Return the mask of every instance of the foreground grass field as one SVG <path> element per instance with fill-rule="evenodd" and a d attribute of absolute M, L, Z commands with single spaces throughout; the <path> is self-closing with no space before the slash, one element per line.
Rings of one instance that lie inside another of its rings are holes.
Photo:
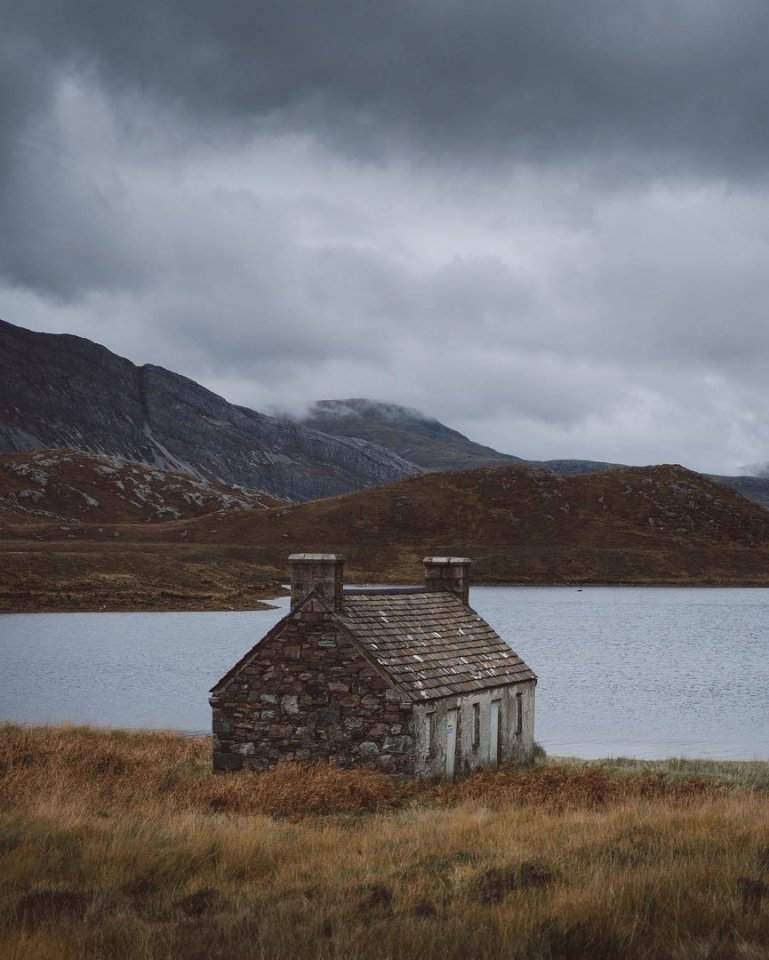
<path fill-rule="evenodd" d="M 0 726 L 0 957 L 38 960 L 80 958 L 392 958 L 677 958 L 769 958 L 769 763 L 565 764 L 476 776 L 455 785 L 420 785 L 372 773 L 289 767 L 261 775 L 213 776 L 209 771 L 208 742 L 161 734 L 104 733 L 85 729 L 28 729 Z"/>

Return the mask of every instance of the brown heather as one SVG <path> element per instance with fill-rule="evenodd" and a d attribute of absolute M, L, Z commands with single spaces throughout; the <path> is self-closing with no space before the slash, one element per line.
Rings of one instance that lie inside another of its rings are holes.
<path fill-rule="evenodd" d="M 420 575 L 422 557 L 429 554 L 472 556 L 474 583 L 589 583 L 769 585 L 769 512 L 736 493 L 679 466 L 628 468 L 565 478 L 521 465 L 414 476 L 382 488 L 300 504 L 221 512 L 185 520 L 157 523 L 67 522 L 39 518 L 0 518 L 0 611 L 83 609 L 253 609 L 263 597 L 275 596 L 287 573 L 286 557 L 293 552 L 342 552 L 347 559 L 347 582 L 414 582 Z"/>
<path fill-rule="evenodd" d="M 207 741 L 171 735 L 5 726 L 0 732 L 0 956 L 14 960 L 68 960 L 76 958 L 350 958 L 442 958 L 666 958 L 691 960 L 769 957 L 769 763 L 741 763 L 604 761 L 601 765 L 573 761 L 480 774 L 454 785 L 414 783 L 375 773 L 284 766 L 262 774 L 212 775 Z"/>

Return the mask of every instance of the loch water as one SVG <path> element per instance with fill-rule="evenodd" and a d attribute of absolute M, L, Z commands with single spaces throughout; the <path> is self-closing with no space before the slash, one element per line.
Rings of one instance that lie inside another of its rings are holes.
<path fill-rule="evenodd" d="M 538 674 L 535 736 L 550 754 L 586 757 L 623 756 L 658 758 L 674 756 L 769 760 L 769 589 L 606 587 L 474 587 L 470 601 Z M 257 612 L 26 614 L 0 616 L 0 720 L 34 724 L 85 723 L 100 726 L 207 732 L 210 728 L 209 688 L 287 611 L 288 599 L 280 598 L 272 610 Z"/>

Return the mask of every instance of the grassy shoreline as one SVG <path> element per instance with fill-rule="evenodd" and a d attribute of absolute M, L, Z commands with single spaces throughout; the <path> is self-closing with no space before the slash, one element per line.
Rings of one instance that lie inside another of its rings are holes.
<path fill-rule="evenodd" d="M 245 599 L 234 591 L 217 596 L 184 594 L 147 588 L 145 592 L 122 597 L 109 592 L 97 593 L 89 592 L 85 577 L 70 593 L 58 586 L 32 591 L 25 589 L 17 592 L 0 589 L 0 614 L 81 613 L 196 612 L 241 612 L 274 609 L 276 600 L 289 594 L 279 586 L 261 587 Z M 769 589 L 769 579 L 680 578 L 676 579 L 600 580 L 476 580 L 474 587 L 524 587 L 578 589 L 617 588 L 724 589 Z M 404 578 L 377 578 L 378 583 L 393 586 L 404 585 Z M 348 580 L 349 586 L 363 585 L 367 580 Z"/>
<path fill-rule="evenodd" d="M 0 953 L 5 959 L 266 957 L 270 958 L 531 958 L 586 957 L 757 958 L 769 955 L 769 763 L 728 761 L 551 761 L 532 769 L 480 774 L 453 785 L 399 781 L 377 773 L 284 767 L 267 774 L 216 776 L 210 772 L 208 741 L 171 734 L 0 726 Z"/>

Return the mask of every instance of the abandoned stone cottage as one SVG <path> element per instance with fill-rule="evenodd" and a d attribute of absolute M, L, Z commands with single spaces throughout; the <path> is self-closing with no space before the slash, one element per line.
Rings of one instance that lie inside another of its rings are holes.
<path fill-rule="evenodd" d="M 212 688 L 210 702 L 213 709 L 213 762 L 215 770 L 264 769 L 282 761 L 327 761 L 343 767 L 365 766 L 400 774 L 453 777 L 455 772 L 495 766 L 506 760 L 529 760 L 533 749 L 535 674 L 468 604 L 470 559 L 450 557 L 426 557 L 424 586 L 381 590 L 343 589 L 343 557 L 332 554 L 296 554 L 291 557 L 291 610 Z"/>

